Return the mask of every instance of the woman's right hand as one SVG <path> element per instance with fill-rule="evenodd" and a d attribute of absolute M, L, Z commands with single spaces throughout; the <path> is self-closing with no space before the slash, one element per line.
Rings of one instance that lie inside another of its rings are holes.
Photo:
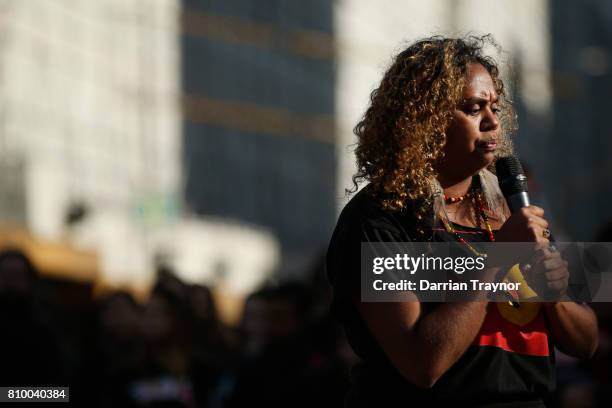
<path fill-rule="evenodd" d="M 499 242 L 526 242 L 549 243 L 548 222 L 543 218 L 544 212 L 542 208 L 535 206 L 528 206 L 514 212 L 505 222 L 495 235 L 495 240 Z"/>

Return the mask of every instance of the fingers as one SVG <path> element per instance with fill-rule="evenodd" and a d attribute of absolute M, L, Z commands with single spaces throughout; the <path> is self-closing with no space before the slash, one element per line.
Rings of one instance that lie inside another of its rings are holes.
<path fill-rule="evenodd" d="M 531 228 L 535 227 L 540 229 L 541 230 L 545 229 L 549 227 L 549 223 L 543 218 L 531 216 L 527 218 L 527 226 Z"/>
<path fill-rule="evenodd" d="M 562 294 L 567 288 L 567 280 L 565 279 L 560 279 L 558 280 L 552 281 L 548 281 L 547 284 L 547 288 L 552 291 L 557 292 Z"/>
<path fill-rule="evenodd" d="M 544 210 L 540 207 L 532 205 L 531 205 L 521 209 L 522 212 L 527 216 L 543 217 L 544 215 Z"/>
<path fill-rule="evenodd" d="M 546 270 L 550 270 L 563 267 L 567 267 L 567 262 L 562 258 L 560 253 L 551 251 L 546 244 L 538 244 L 537 249 L 530 259 L 530 262 L 532 266 L 545 269 Z"/>
<path fill-rule="evenodd" d="M 544 273 L 544 276 L 549 283 L 561 281 L 564 282 L 568 280 L 569 276 L 569 272 L 565 266 L 552 270 L 549 270 Z"/>
<path fill-rule="evenodd" d="M 544 212 L 542 208 L 535 206 L 529 206 L 521 209 L 521 213 L 526 221 L 526 227 L 529 232 L 531 240 L 537 242 L 549 242 L 548 238 L 549 236 L 548 230 L 549 224 L 547 220 L 543 218 Z"/>
<path fill-rule="evenodd" d="M 530 230 L 534 242 L 548 246 L 550 242 L 549 237 L 550 237 L 550 233 L 548 229 L 549 228 L 543 228 L 539 226 L 535 226 L 537 227 L 530 228 Z"/>
<path fill-rule="evenodd" d="M 546 249 L 542 249 L 536 254 L 540 257 L 538 262 L 530 270 L 530 280 L 535 283 L 537 287 L 544 289 L 545 293 L 563 294 L 567 288 L 569 277 L 568 262 L 563 260 L 558 252 L 552 252 Z"/>
<path fill-rule="evenodd" d="M 551 257 L 547 257 L 542 261 L 543 267 L 546 270 L 553 270 L 567 267 L 567 262 L 563 260 L 560 256 L 552 256 L 551 254 Z"/>
<path fill-rule="evenodd" d="M 569 273 L 566 266 L 564 265 L 554 269 L 548 269 L 544 274 L 548 282 L 549 281 L 564 280 L 569 277 Z"/>
<path fill-rule="evenodd" d="M 544 212 L 542 208 L 535 206 L 527 206 L 512 214 L 495 236 L 500 242 L 528 242 L 549 243 L 548 221 L 543 218 Z"/>

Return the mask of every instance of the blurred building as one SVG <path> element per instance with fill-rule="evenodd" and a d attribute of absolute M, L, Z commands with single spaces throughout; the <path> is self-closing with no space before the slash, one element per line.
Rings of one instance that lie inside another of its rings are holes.
<path fill-rule="evenodd" d="M 146 220 L 142 209 L 155 205 L 163 207 L 164 216 L 175 216 L 180 195 L 180 113 L 178 102 L 180 57 L 176 44 L 178 6 L 172 1 L 150 2 L 106 0 L 93 2 L 56 1 L 50 2 L 5 1 L 1 3 L 0 82 L 0 145 L 2 166 L 11 166 L 10 178 L 21 182 L 1 184 L 21 205 L 3 208 L 2 219 L 24 222 L 36 236 L 53 240 L 67 239 L 69 213 L 78 206 L 83 216 L 102 217 L 104 222 L 88 228 L 91 244 L 102 253 L 103 268 L 109 273 L 133 275 L 128 279 L 107 275 L 109 280 L 127 281 L 144 279 L 148 262 L 139 244 L 145 239 L 138 231 L 138 221 L 145 228 Z"/>
<path fill-rule="evenodd" d="M 551 2 L 552 58 L 554 93 L 554 127 L 548 138 L 549 149 L 540 156 L 548 179 L 559 187 L 550 190 L 551 204 L 558 212 L 561 219 L 576 240 L 590 241 L 603 223 L 612 219 L 612 209 L 609 204 L 612 199 L 612 161 L 610 157 L 612 150 L 612 124 L 608 116 L 612 103 L 610 99 L 612 95 L 612 2 L 605 0 L 590 0 L 578 3 L 565 0 Z"/>
<path fill-rule="evenodd" d="M 79 2 L 61 0 L 57 1 L 0 1 L 0 192 L 3 198 L 0 208 L 0 219 L 6 224 L 26 227 L 39 239 L 95 250 L 99 255 L 102 281 L 109 285 L 147 286 L 154 277 L 154 260 L 163 255 L 180 267 L 178 272 L 192 280 L 215 281 L 216 265 L 226 263 L 224 277 L 232 279 L 238 288 L 250 287 L 274 266 L 277 257 L 276 240 L 265 231 L 211 220 L 193 219 L 183 208 L 182 146 L 181 71 L 181 5 L 177 0 L 139 1 L 108 0 Z M 242 262 L 228 262 L 239 250 L 244 254 Z M 248 273 L 242 280 L 233 273 Z"/>
<path fill-rule="evenodd" d="M 185 194 L 187 205 L 197 214 L 212 215 L 265 227 L 278 238 L 289 268 L 305 256 L 310 256 L 326 247 L 335 218 L 336 187 L 335 183 L 336 165 L 334 130 L 334 86 L 335 82 L 332 2 L 328 0 L 301 1 L 197 1 L 183 0 L 181 49 L 183 57 L 182 88 L 184 95 L 184 122 Z"/>
<path fill-rule="evenodd" d="M 135 211 L 153 198 L 175 202 L 180 192 L 180 113 L 178 102 L 180 57 L 176 45 L 176 17 L 178 9 L 174 1 L 156 1 L 154 7 L 143 7 L 145 2 L 129 2 L 107 0 L 96 2 L 55 1 L 51 2 L 2 1 L 2 41 L 0 45 L 1 82 L 2 86 L 0 136 L 4 163 L 21 163 L 23 175 L 26 201 L 21 210 L 26 212 L 29 225 L 36 234 L 47 237 L 59 237 L 66 214 L 72 204 L 84 202 L 86 206 L 106 206 L 122 212 Z"/>

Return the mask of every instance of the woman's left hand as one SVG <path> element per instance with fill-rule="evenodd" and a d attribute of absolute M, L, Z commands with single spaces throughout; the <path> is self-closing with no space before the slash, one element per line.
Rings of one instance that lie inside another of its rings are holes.
<path fill-rule="evenodd" d="M 568 262 L 563 259 L 558 251 L 546 247 L 539 249 L 533 257 L 529 268 L 525 271 L 525 278 L 532 289 L 544 300 L 557 300 L 566 293 L 568 285 L 569 277 Z"/>

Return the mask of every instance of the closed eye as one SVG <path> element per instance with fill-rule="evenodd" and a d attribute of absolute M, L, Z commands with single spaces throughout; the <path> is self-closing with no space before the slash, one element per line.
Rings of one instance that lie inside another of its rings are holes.
<path fill-rule="evenodd" d="M 475 105 L 475 106 L 468 107 L 465 111 L 467 113 L 471 115 L 475 116 L 480 112 L 481 108 L 479 105 Z"/>
<path fill-rule="evenodd" d="M 464 110 L 467 114 L 474 116 L 476 116 L 480 113 L 483 108 L 481 106 L 477 105 L 476 106 L 468 107 L 468 108 Z M 501 108 L 498 106 L 493 106 L 492 105 L 491 110 L 495 115 L 497 115 L 501 112 Z"/>
<path fill-rule="evenodd" d="M 463 108 L 462 110 L 467 114 L 473 116 L 477 116 L 488 104 L 491 108 L 491 111 L 496 115 L 502 111 L 499 106 L 497 97 L 490 101 L 489 99 L 477 97 L 472 97 L 464 100 Z"/>

